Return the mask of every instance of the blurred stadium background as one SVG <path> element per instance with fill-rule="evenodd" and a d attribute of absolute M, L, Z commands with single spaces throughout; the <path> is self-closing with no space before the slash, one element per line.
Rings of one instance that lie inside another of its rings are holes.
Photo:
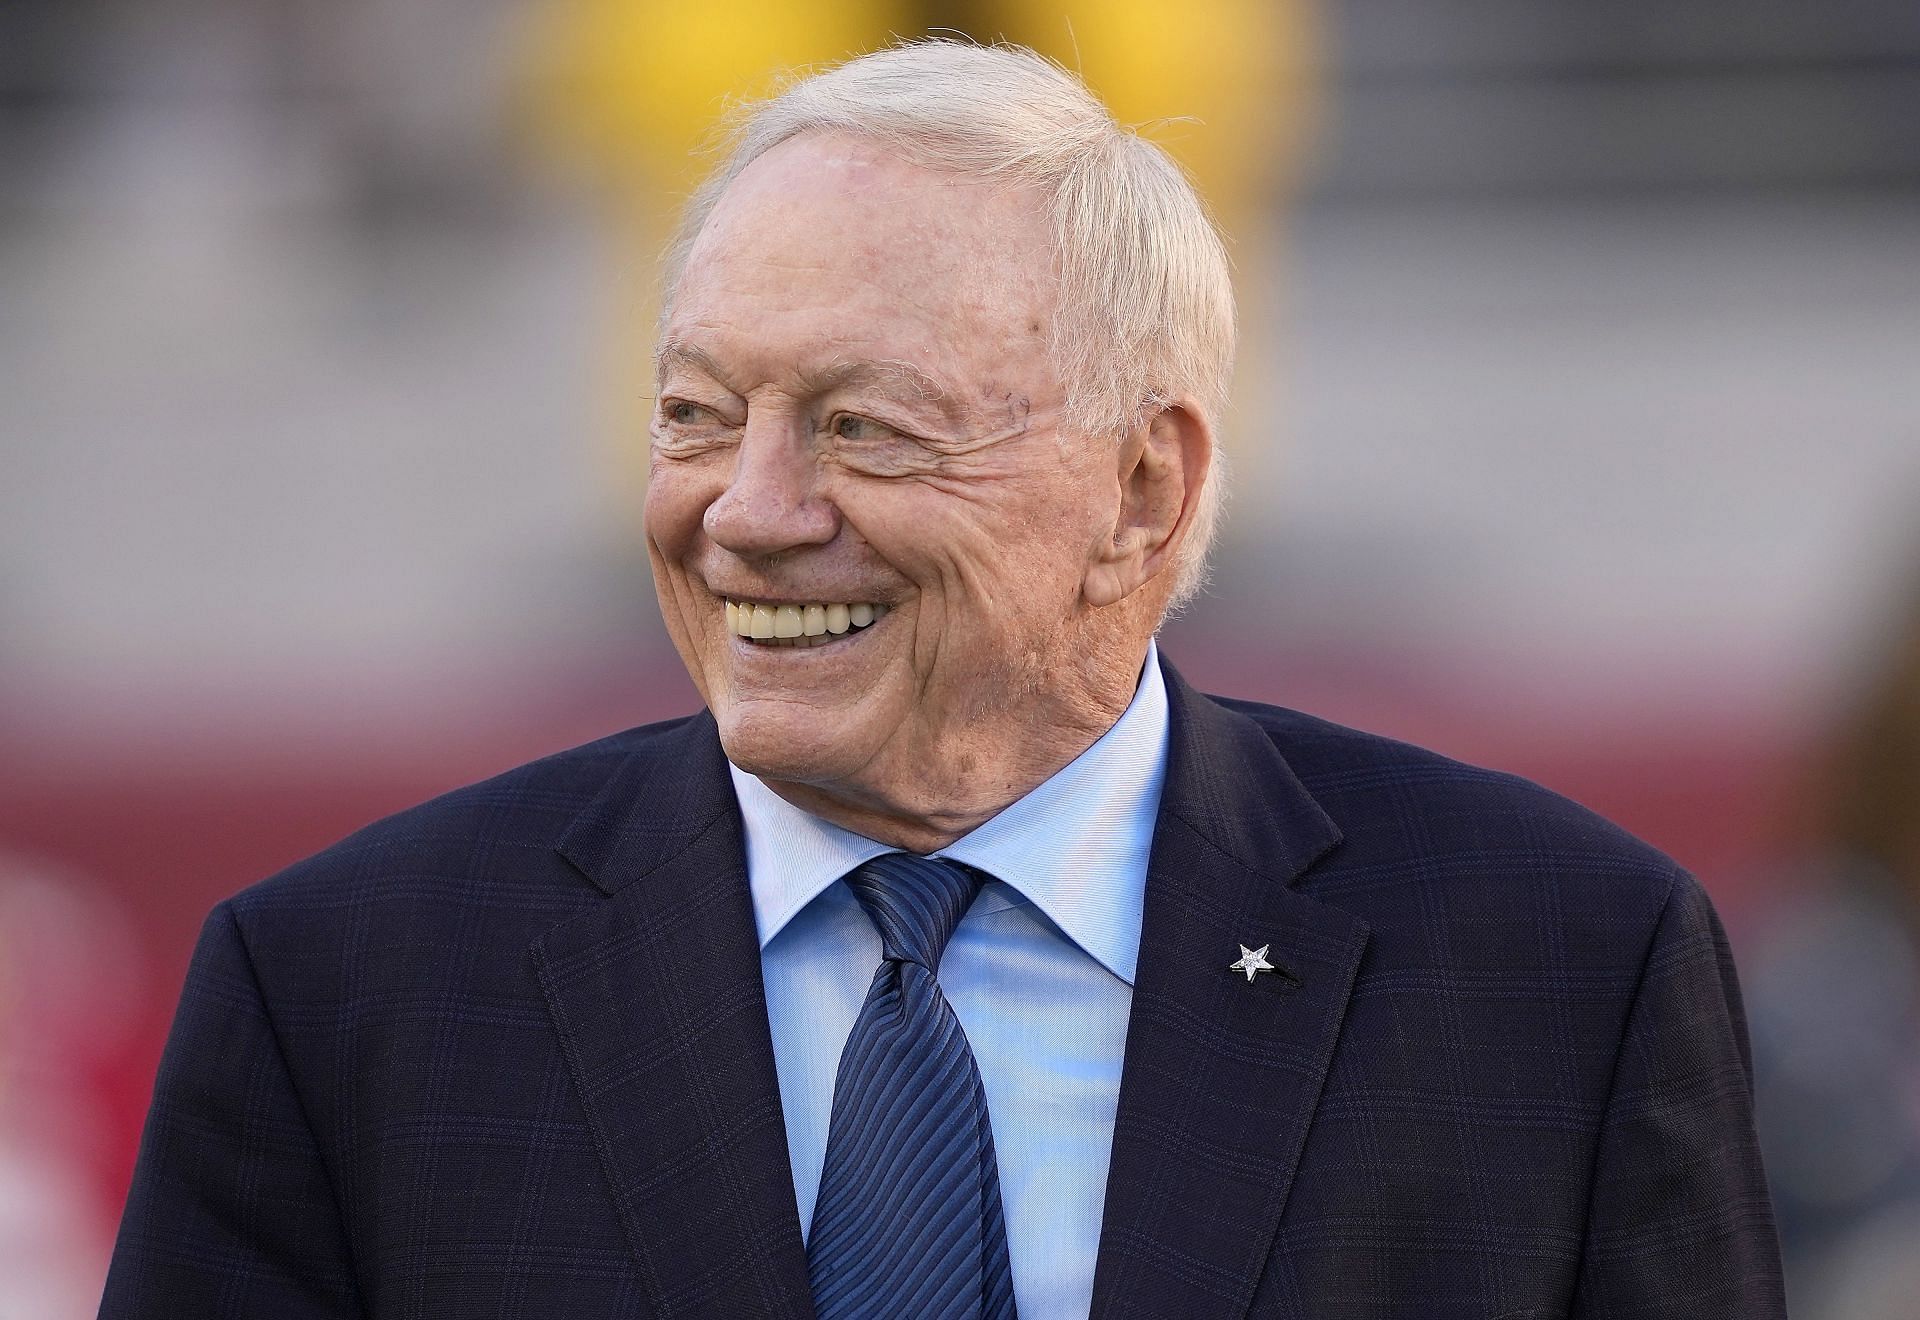
<path fill-rule="evenodd" d="M 692 708 L 694 696 L 659 628 L 637 529 L 653 252 L 724 97 L 764 90 L 772 71 L 931 30 L 1028 41 L 1069 64 L 1191 166 L 1232 232 L 1248 329 L 1233 442 L 1239 477 L 1216 585 L 1164 644 L 1203 686 L 1292 705 L 1530 775 L 1619 819 L 1701 873 L 1729 921 L 1748 979 L 1799 1316 L 1912 1316 L 1920 1222 L 1920 761 L 1920 671 L 1897 678 L 1901 601 L 1920 568 L 1920 9 L 1907 0 L 1625 0 L 1607 5 L 1485 0 L 1185 0 L 1180 4 L 655 3 L 645 0 L 10 0 L 0 7 L 0 1314 L 91 1315 L 161 1043 L 197 926 L 212 902 L 384 812 L 553 749 Z M 1883 788 L 1884 856 L 1852 841 L 1829 810 L 1850 763 Z"/>

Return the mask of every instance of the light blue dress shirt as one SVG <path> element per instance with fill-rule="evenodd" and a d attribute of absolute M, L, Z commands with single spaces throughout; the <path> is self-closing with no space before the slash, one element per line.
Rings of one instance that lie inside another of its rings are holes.
<path fill-rule="evenodd" d="M 1016 1302 L 1023 1320 L 1085 1317 L 1089 1310 L 1141 924 L 1146 868 L 1167 762 L 1168 699 L 1151 642 L 1134 699 L 1115 725 L 1079 757 L 1003 811 L 935 855 L 964 862 L 994 876 L 964 917 L 943 957 L 938 978 L 972 1045 L 988 1101 L 998 1160 Z M 879 935 L 841 876 L 890 847 L 812 817 L 736 766 L 731 770 L 745 825 L 748 870 L 762 954 L 767 1004 L 802 1231 L 809 1229 L 825 1153 L 838 1060 L 881 956 Z"/>

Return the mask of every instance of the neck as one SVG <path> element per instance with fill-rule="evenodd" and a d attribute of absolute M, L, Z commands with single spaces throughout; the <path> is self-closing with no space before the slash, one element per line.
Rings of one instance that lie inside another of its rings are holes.
<path fill-rule="evenodd" d="M 1052 693 L 1037 707 L 985 718 L 968 728 L 961 743 L 894 759 L 914 770 L 909 774 L 892 773 L 893 766 L 876 766 L 856 781 L 818 783 L 765 779 L 767 786 L 791 804 L 833 824 L 895 848 L 926 855 L 947 846 L 1018 801 L 1071 762 L 1114 726 L 1134 698 L 1145 642 L 1104 655 L 1089 655 L 1068 691 Z"/>

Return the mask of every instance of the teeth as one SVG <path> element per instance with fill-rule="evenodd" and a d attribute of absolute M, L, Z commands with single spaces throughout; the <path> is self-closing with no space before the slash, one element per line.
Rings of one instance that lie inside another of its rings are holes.
<path fill-rule="evenodd" d="M 807 647 L 824 644 L 850 631 L 868 626 L 888 613 L 887 605 L 867 602 L 855 603 L 764 604 L 747 601 L 727 600 L 725 604 L 726 628 L 733 634 L 770 645 Z"/>

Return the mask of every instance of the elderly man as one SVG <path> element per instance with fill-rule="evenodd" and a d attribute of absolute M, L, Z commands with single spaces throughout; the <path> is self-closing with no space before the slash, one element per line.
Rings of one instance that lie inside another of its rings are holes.
<path fill-rule="evenodd" d="M 561 754 L 399 815 L 220 905 L 208 921 L 167 1051 L 103 1314 L 269 1316 L 1371 1317 L 1764 1317 L 1782 1314 L 1769 1209 L 1753 1138 L 1743 1024 L 1725 943 L 1702 891 L 1667 859 L 1540 788 L 1283 710 L 1198 696 L 1154 651 L 1158 623 L 1197 583 L 1221 483 L 1214 437 L 1234 341 L 1226 260 L 1196 197 L 1160 151 L 1117 126 L 1075 80 L 1026 52 L 924 43 L 853 60 L 760 107 L 692 209 L 669 269 L 646 532 L 664 617 L 708 710 Z"/>

